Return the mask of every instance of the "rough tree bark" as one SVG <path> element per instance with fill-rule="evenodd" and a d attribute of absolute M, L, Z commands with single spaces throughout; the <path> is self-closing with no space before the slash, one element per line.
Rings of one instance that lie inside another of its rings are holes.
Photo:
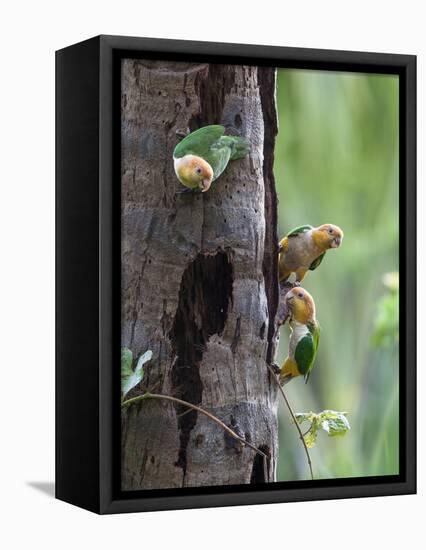
<path fill-rule="evenodd" d="M 261 456 L 232 439 L 218 426 L 200 414 L 166 402 L 146 401 L 122 412 L 122 486 L 123 490 L 255 483 L 275 480 L 277 452 L 277 394 L 265 363 L 273 358 L 277 335 L 275 320 L 278 298 L 277 266 L 276 197 L 272 168 L 274 144 L 277 128 L 275 108 L 275 72 L 272 68 L 134 60 L 124 60 L 122 67 L 122 345 L 130 348 L 136 357 L 148 349 L 153 350 L 153 360 L 147 365 L 144 385 L 156 392 L 170 395 L 203 406 L 271 457 L 265 468 Z M 202 195 L 175 195 L 180 186 L 173 171 L 172 153 L 177 141 L 176 130 L 192 130 L 213 123 L 225 124 L 227 132 L 246 136 L 252 145 L 249 158 L 233 162 L 208 192 Z"/>

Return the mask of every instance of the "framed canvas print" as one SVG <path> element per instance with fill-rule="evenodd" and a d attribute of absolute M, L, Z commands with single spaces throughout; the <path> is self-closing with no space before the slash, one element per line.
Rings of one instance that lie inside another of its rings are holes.
<path fill-rule="evenodd" d="M 415 493 L 415 158 L 415 56 L 102 36 L 57 51 L 57 244 L 56 497 L 99 513 L 106 513 Z"/>

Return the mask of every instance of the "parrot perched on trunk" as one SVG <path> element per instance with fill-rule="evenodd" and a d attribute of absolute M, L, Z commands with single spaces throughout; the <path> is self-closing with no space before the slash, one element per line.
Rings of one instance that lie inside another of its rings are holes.
<path fill-rule="evenodd" d="M 289 341 L 289 345 L 288 356 L 279 370 L 279 376 L 281 384 L 285 384 L 295 377 L 304 375 L 305 383 L 307 382 L 314 364 L 319 344 L 320 330 L 316 317 L 315 304 L 313 298 L 306 290 L 301 287 L 295 287 L 289 291 L 286 295 L 287 306 L 289 311 L 289 324 L 291 328 L 291 333 Z"/>
<path fill-rule="evenodd" d="M 284 282 L 289 278 L 292 273 L 296 273 L 296 282 L 300 283 L 303 279 L 307 271 L 316 269 L 322 261 L 327 250 L 340 247 L 343 239 L 343 232 L 338 226 L 330 224 L 325 224 L 318 227 L 314 227 L 310 225 L 306 225 L 295 228 L 282 239 L 279 244 L 279 278 L 280 282 Z"/>
<path fill-rule="evenodd" d="M 249 145 L 246 138 L 224 135 L 225 129 L 222 125 L 210 125 L 201 128 L 189 134 L 176 146 L 173 153 L 174 167 L 177 178 L 188 189 L 180 192 L 206 192 L 214 181 L 221 175 L 226 168 L 229 161 L 243 158 L 249 153 Z"/>

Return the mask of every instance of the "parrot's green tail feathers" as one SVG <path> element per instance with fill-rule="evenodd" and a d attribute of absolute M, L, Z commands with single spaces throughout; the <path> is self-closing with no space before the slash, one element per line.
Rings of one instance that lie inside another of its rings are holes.
<path fill-rule="evenodd" d="M 241 159 L 247 156 L 250 150 L 250 145 L 247 139 L 242 137 L 232 136 L 224 136 L 220 138 L 221 143 L 225 142 L 231 149 L 231 153 L 230 160 L 234 160 Z"/>

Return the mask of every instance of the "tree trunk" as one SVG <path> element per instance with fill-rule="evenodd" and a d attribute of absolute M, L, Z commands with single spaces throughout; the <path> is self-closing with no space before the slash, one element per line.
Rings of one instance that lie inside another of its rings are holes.
<path fill-rule="evenodd" d="M 269 455 L 266 467 L 261 456 L 231 438 L 216 424 L 201 414 L 167 402 L 148 400 L 128 408 L 122 415 L 122 490 L 257 483 L 275 480 L 277 452 L 277 393 L 265 364 L 274 357 L 277 333 L 275 319 L 278 304 L 276 210 L 277 205 L 272 168 L 274 143 L 277 130 L 275 107 L 275 70 L 270 68 L 139 60 L 124 60 L 122 68 L 122 345 L 130 348 L 135 358 L 150 348 L 154 356 L 147 366 L 143 386 L 157 393 L 171 395 L 201 406 L 218 417 L 240 435 Z M 230 163 L 226 171 L 206 194 L 175 195 L 181 187 L 174 173 L 172 153 L 178 140 L 176 132 L 217 123 L 225 125 L 228 133 L 246 136 L 251 144 L 250 157 Z"/>

